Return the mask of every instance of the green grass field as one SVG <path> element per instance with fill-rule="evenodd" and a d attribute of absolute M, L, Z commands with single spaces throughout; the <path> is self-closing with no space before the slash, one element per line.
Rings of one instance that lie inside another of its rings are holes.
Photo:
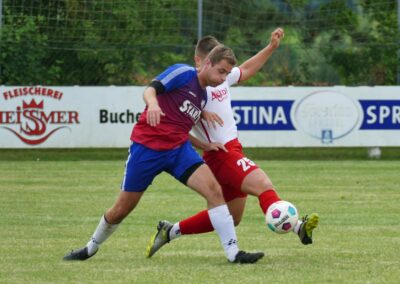
<path fill-rule="evenodd" d="M 166 246 L 149 260 L 144 255 L 146 245 L 160 219 L 176 221 L 191 215 L 204 208 L 205 202 L 198 196 L 166 174 L 159 176 L 145 195 L 138 207 L 123 223 L 110 239 L 105 242 L 96 256 L 86 262 L 63 262 L 62 257 L 68 251 L 86 244 L 104 211 L 113 203 L 118 192 L 124 166 L 124 160 L 31 161 L 0 159 L 0 283 L 399 283 L 400 275 L 400 160 L 373 161 L 363 160 L 331 160 L 327 161 L 289 160 L 257 161 L 272 179 L 281 197 L 295 203 L 301 214 L 318 212 L 321 219 L 320 225 L 314 232 L 314 245 L 302 246 L 295 234 L 277 235 L 267 229 L 256 199 L 250 196 L 244 218 L 237 230 L 240 248 L 251 251 L 262 250 L 267 255 L 255 265 L 235 265 L 227 263 L 218 239 L 215 233 L 192 236 L 184 236 Z"/>

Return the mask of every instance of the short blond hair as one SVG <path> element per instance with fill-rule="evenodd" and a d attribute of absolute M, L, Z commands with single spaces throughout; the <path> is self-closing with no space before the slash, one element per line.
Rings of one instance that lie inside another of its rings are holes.
<path fill-rule="evenodd" d="M 209 58 L 212 65 L 214 65 L 218 63 L 223 60 L 225 60 L 230 64 L 234 66 L 237 62 L 237 60 L 232 49 L 222 44 L 215 46 L 209 53 L 207 57 L 208 58 Z"/>
<path fill-rule="evenodd" d="M 204 59 L 210 52 L 213 48 L 220 44 L 220 43 L 214 36 L 208 35 L 206 36 L 205 36 L 198 41 L 195 50 L 195 55 L 200 57 Z"/>

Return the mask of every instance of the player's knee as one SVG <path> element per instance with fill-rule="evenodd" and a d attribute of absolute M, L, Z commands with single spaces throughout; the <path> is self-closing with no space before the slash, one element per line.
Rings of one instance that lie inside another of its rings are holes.
<path fill-rule="evenodd" d="M 221 187 L 220 186 L 217 182 L 210 182 L 208 185 L 208 187 L 206 197 L 208 200 L 210 202 L 214 204 L 224 202 L 224 200 Z"/>
<path fill-rule="evenodd" d="M 211 188 L 211 192 L 214 199 L 221 201 L 224 201 L 223 194 L 222 195 L 222 190 L 218 183 L 214 183 Z"/>
<path fill-rule="evenodd" d="M 253 184 L 258 188 L 263 190 L 268 189 L 274 188 L 273 187 L 273 185 L 270 179 L 264 176 L 259 176 L 255 181 Z"/>

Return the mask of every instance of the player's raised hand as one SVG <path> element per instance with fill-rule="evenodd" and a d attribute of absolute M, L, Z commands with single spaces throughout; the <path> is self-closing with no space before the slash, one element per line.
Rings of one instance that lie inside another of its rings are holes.
<path fill-rule="evenodd" d="M 223 120 L 221 118 L 217 113 L 205 111 L 203 110 L 201 114 L 201 118 L 206 121 L 206 122 L 209 128 L 210 127 L 212 126 L 215 130 L 217 128 L 217 124 L 221 126 L 221 128 L 224 124 Z"/>
<path fill-rule="evenodd" d="M 271 34 L 271 40 L 270 45 L 274 47 L 275 48 L 279 47 L 281 39 L 284 38 L 284 30 L 281 28 L 276 28 Z"/>
<path fill-rule="evenodd" d="M 146 120 L 148 124 L 153 127 L 157 126 L 160 122 L 161 118 L 161 116 L 165 116 L 165 114 L 161 109 L 158 104 L 151 104 L 148 106 Z"/>

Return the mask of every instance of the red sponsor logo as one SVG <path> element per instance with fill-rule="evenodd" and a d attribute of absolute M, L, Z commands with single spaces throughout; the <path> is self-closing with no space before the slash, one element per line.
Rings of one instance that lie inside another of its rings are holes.
<path fill-rule="evenodd" d="M 51 98 L 57 100 L 61 100 L 63 95 L 62 92 L 44 87 L 33 87 L 29 88 L 19 88 L 3 92 L 4 99 L 7 100 L 19 97 L 24 97 L 20 105 L 16 106 L 14 110 L 0 110 L 0 127 L 5 129 L 11 132 L 23 142 L 30 145 L 37 145 L 42 143 L 59 130 L 65 128 L 70 128 L 67 126 L 74 124 L 79 124 L 79 113 L 75 111 L 56 110 L 46 111 L 44 106 L 45 100 Z M 31 96 L 35 96 L 35 98 L 30 99 Z"/>
<path fill-rule="evenodd" d="M 225 89 L 213 89 L 215 90 L 211 91 L 211 95 L 212 101 L 217 100 L 220 102 L 227 98 L 227 88 L 223 88 Z"/>

